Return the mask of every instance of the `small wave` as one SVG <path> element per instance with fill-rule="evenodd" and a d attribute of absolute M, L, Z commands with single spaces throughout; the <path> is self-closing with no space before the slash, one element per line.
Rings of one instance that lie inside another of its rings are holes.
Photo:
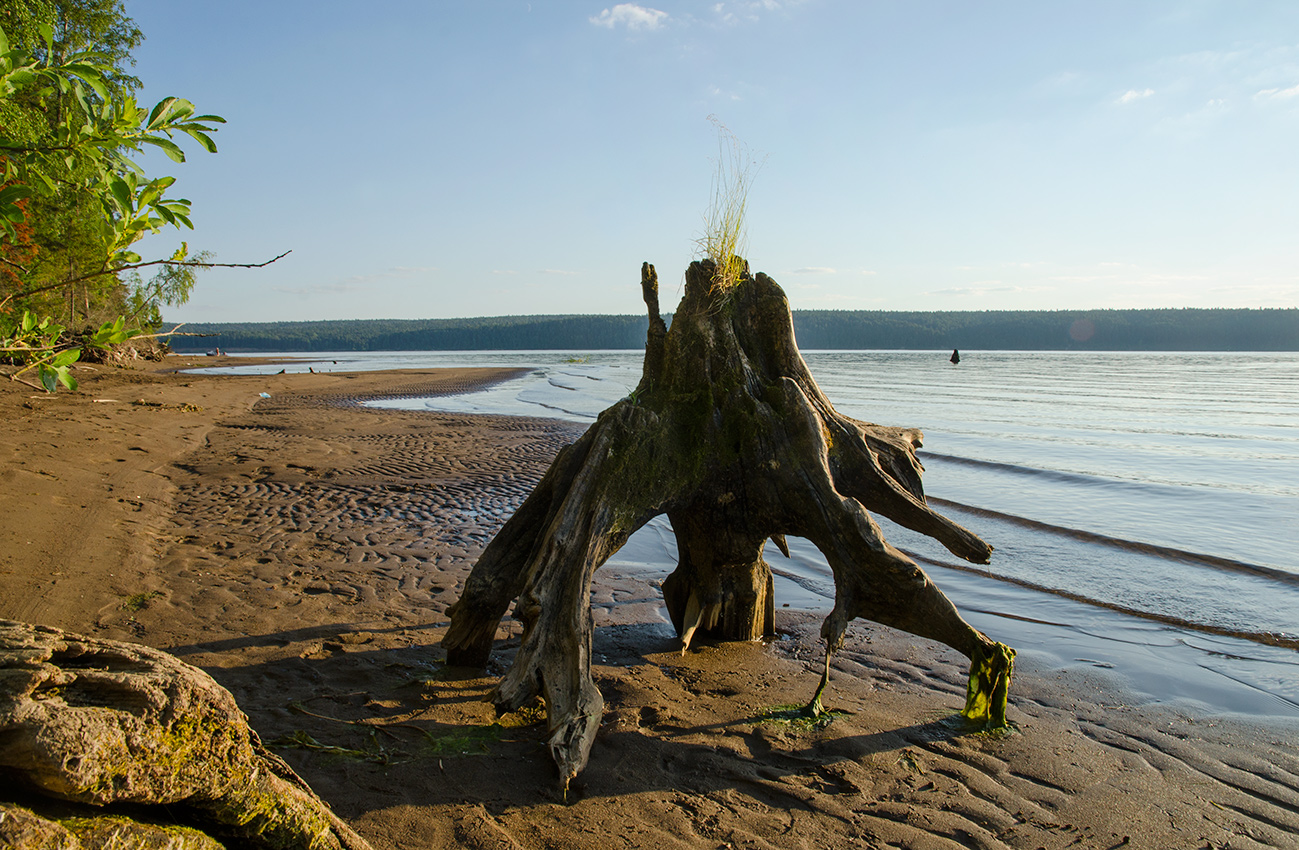
<path fill-rule="evenodd" d="M 1215 666 L 1201 664 L 1201 668 L 1231 680 L 1239 685 L 1249 688 L 1274 700 L 1294 708 L 1299 708 L 1299 702 L 1287 696 L 1264 687 L 1241 676 L 1236 675 L 1229 670 L 1225 670 Z"/>
<path fill-rule="evenodd" d="M 769 565 L 772 573 L 788 580 L 814 595 L 822 597 L 833 603 L 836 597 L 836 591 L 834 585 L 811 578 L 805 575 L 782 569 Z"/>
<path fill-rule="evenodd" d="M 1285 570 L 1228 558 L 1142 542 L 1123 539 L 1088 531 L 1050 524 L 1019 516 L 967 505 L 936 497 L 930 497 L 926 500 L 933 505 L 960 511 L 971 515 L 992 518 L 1035 530 L 1055 534 L 1090 543 L 1121 549 L 1125 551 L 1181 561 L 1219 570 L 1251 574 L 1292 585 L 1299 586 L 1299 574 Z"/>
<path fill-rule="evenodd" d="M 917 562 L 973 574 L 1074 601 L 1099 607 L 1140 618 L 1199 632 L 1247 640 L 1257 643 L 1299 651 L 1299 636 L 1273 632 L 1257 632 L 1221 627 L 1173 616 L 1126 606 L 1015 577 L 991 573 L 986 567 L 978 567 L 932 558 L 905 548 L 899 548 L 903 553 Z M 1033 620 L 1004 612 L 978 609 L 986 613 L 1011 619 Z M 1112 640 L 1114 636 L 1103 636 Z"/>
<path fill-rule="evenodd" d="M 594 421 L 596 417 L 584 411 L 571 410 L 558 405 L 538 401 L 519 399 L 523 404 L 532 405 L 547 410 L 589 421 Z"/>
<path fill-rule="evenodd" d="M 1127 481 L 1118 481 L 1093 475 L 1040 468 L 996 461 L 990 461 L 927 451 L 918 452 L 922 460 L 935 459 L 954 464 L 993 470 L 1072 484 L 1081 484 L 1094 485 L 1100 483 L 1109 486 L 1116 484 L 1123 486 L 1142 487 L 1141 482 Z"/>
<path fill-rule="evenodd" d="M 1262 481 L 1230 480 L 1219 477 L 1208 480 L 1201 474 L 1185 477 L 1168 476 L 1151 469 L 1126 470 L 1111 468 L 1101 474 L 1044 468 L 1000 461 L 992 461 L 923 450 L 917 453 L 922 461 L 934 460 L 953 465 L 1031 477 L 1036 481 L 1091 487 L 1128 488 L 1139 493 L 1150 492 L 1152 488 L 1167 487 L 1181 488 L 1194 487 L 1270 496 L 1292 497 L 1299 496 L 1299 488 L 1269 479 Z M 1225 463 L 1289 461 L 1294 455 L 1285 453 L 1263 454 L 1256 451 L 1247 455 L 1221 456 L 1220 460 Z M 997 433 L 969 431 L 965 435 L 997 440 Z M 1100 447 L 1086 443 L 1075 443 L 1074 446 L 1095 450 Z"/>

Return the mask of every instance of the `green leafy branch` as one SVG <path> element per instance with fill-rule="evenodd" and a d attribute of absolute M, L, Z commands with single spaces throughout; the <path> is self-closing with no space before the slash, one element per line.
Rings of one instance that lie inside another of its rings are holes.
<path fill-rule="evenodd" d="M 0 227 L 10 240 L 16 238 L 15 226 L 25 220 L 25 212 L 17 202 L 34 194 L 53 195 L 66 186 L 106 187 L 108 192 L 99 192 L 104 216 L 100 225 L 107 247 L 105 268 L 112 270 L 142 261 L 130 248 L 136 241 L 167 226 L 192 229 L 189 199 L 167 197 L 166 192 L 176 181 L 171 176 L 148 179 L 133 158 L 148 146 L 160 149 L 173 161 L 184 163 L 186 154 L 174 140 L 178 133 L 191 138 L 211 154 L 218 150 L 211 136 L 225 120 L 217 115 L 199 115 L 190 100 L 168 96 L 146 111 L 128 94 L 113 100 L 105 78 L 113 69 L 94 53 L 77 53 L 58 65 L 49 64 L 53 42 L 53 29 L 43 23 L 39 28 L 47 47 L 45 60 L 38 60 L 22 49 L 11 48 L 7 37 L 0 28 L 0 100 L 26 91 L 42 102 L 58 96 L 69 105 L 46 138 L 31 143 L 0 134 Z"/>
<path fill-rule="evenodd" d="M 105 349 L 140 335 L 140 330 L 127 328 L 124 317 L 105 323 L 93 333 L 86 337 L 81 345 L 73 344 L 65 334 L 65 328 L 48 317 L 39 318 L 26 309 L 17 322 L 0 314 L 0 355 L 19 361 L 22 367 L 7 377 L 36 389 L 54 392 L 60 384 L 74 392 L 79 384 L 70 372 L 72 365 L 80 359 L 84 346 Z M 21 376 L 35 370 L 40 382 L 35 384 Z"/>
<path fill-rule="evenodd" d="M 134 158 L 150 147 L 162 150 L 172 161 L 184 163 L 186 156 L 175 140 L 185 135 L 209 153 L 218 151 L 212 135 L 225 120 L 217 115 L 200 114 L 189 100 L 168 96 L 148 110 L 110 81 L 116 73 L 110 57 L 83 51 L 55 61 L 54 29 L 45 22 L 35 26 L 44 45 L 43 58 L 11 44 L 0 27 L 0 104 L 39 110 L 50 118 L 48 126 L 36 132 L 16 121 L 14 127 L 0 127 L 0 249 L 20 241 L 19 226 L 27 223 L 27 199 L 84 191 L 96 200 L 101 214 L 91 225 L 98 246 L 90 271 L 41 282 L 27 281 L 0 301 L 0 357 L 20 366 L 10 379 L 52 392 L 60 385 L 74 390 L 78 384 L 69 372 L 86 346 L 104 348 L 143 336 L 161 336 L 127 325 L 138 320 L 155 329 L 161 323 L 157 303 L 183 304 L 194 283 L 193 269 L 217 267 L 259 268 L 277 261 L 289 252 L 262 263 L 237 264 L 213 263 L 204 251 L 191 258 L 185 244 L 168 259 L 146 261 L 130 247 L 146 235 L 169 227 L 193 229 L 190 200 L 167 196 L 176 179 L 169 176 L 148 178 Z M 20 319 L 5 314 L 11 302 L 93 278 L 117 275 L 152 266 L 164 267 L 146 286 L 135 278 L 129 319 L 121 318 L 75 340 L 60 323 L 24 311 Z M 8 270 L 28 275 L 20 260 L 0 255 Z M 22 377 L 33 370 L 41 379 L 38 385 Z"/>

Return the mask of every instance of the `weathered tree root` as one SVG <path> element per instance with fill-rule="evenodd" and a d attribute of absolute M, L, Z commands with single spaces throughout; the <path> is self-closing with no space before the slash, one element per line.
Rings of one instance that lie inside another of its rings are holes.
<path fill-rule="evenodd" d="M 50 628 L 0 620 L 0 773 L 6 787 L 98 808 L 118 803 L 155 806 L 163 823 L 173 810 L 186 812 L 218 836 L 235 838 L 242 846 L 312 850 L 368 850 L 369 844 L 338 819 L 282 759 L 266 751 L 231 694 L 200 670 L 150 647 L 72 635 Z M 83 823 L 75 833 L 80 846 L 112 846 L 130 832 L 144 841 L 159 828 L 106 812 Z M 15 811 L 25 829 L 43 829 L 39 814 Z M 196 834 L 172 846 L 205 846 Z M 59 832 L 54 846 L 67 843 Z"/>
<path fill-rule="evenodd" d="M 827 651 L 824 658 L 824 664 L 822 674 L 813 696 L 802 710 L 801 714 L 809 719 L 816 719 L 828 713 L 822 702 L 822 697 L 829 683 L 829 677 L 832 653 Z"/>
<path fill-rule="evenodd" d="M 533 493 L 493 539 L 471 572 L 443 642 L 451 664 L 485 667 L 497 628 L 511 602 L 525 629 L 516 658 L 492 695 L 499 711 L 517 710 L 541 694 L 547 705 L 551 750 L 565 788 L 586 763 L 604 702 L 589 675 L 592 629 L 589 599 L 592 573 L 652 517 L 667 513 L 677 537 L 681 561 L 663 585 L 665 601 L 685 650 L 698 633 L 740 641 L 772 633 L 774 604 L 771 571 L 760 554 L 767 538 L 783 548 L 786 533 L 808 538 L 822 551 L 834 572 L 837 600 L 822 629 L 829 656 L 841 647 L 847 624 L 858 616 L 945 643 L 971 658 L 993 657 L 988 673 L 971 679 L 970 713 L 987 702 L 992 719 L 1003 718 L 1010 657 L 961 618 L 953 605 L 916 564 L 886 542 L 866 508 L 938 540 L 960 558 L 986 564 L 992 548 L 970 532 L 931 510 L 925 502 L 917 453 L 921 432 L 859 422 L 839 414 L 818 388 L 796 347 L 789 306 L 781 288 L 765 274 L 747 275 L 730 291 L 713 286 L 715 266 L 707 260 L 690 264 L 683 297 L 669 331 L 659 313 L 657 275 L 649 263 L 642 267 L 642 292 L 650 317 L 643 378 L 634 393 L 605 411 L 582 437 L 561 451 Z"/>
<path fill-rule="evenodd" d="M 979 646 L 971 660 L 966 704 L 962 712 L 967 721 L 983 725 L 988 728 L 1001 728 L 1007 725 L 1006 715 L 1009 685 L 1012 678 L 1015 650 L 1001 643 L 994 643 L 989 646 Z"/>

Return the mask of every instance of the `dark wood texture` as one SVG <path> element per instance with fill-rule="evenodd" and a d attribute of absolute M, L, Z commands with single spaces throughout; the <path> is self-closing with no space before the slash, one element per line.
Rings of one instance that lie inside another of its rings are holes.
<path fill-rule="evenodd" d="M 746 641 L 772 632 L 773 602 L 771 571 L 760 554 L 768 537 L 784 548 L 784 534 L 808 538 L 824 553 L 834 573 L 837 600 L 821 631 L 830 654 L 840 648 L 848 622 L 860 617 L 940 641 L 977 661 L 966 713 L 974 718 L 1004 722 L 1004 700 L 1013 652 L 969 626 L 919 566 L 886 542 L 867 509 L 941 541 L 955 556 L 986 564 L 992 548 L 975 535 L 931 510 L 925 501 L 916 451 L 923 437 L 918 430 L 868 424 L 840 415 L 821 392 L 797 349 L 788 301 L 777 283 L 760 272 L 726 291 L 714 286 L 714 265 L 708 260 L 692 263 L 686 273 L 685 293 L 668 330 L 659 315 L 657 277 L 651 264 L 642 267 L 642 288 L 650 319 L 643 378 L 634 392 L 604 412 L 578 441 L 562 450 L 533 493 L 487 547 L 468 579 L 443 642 L 451 665 L 485 666 L 497 627 L 511 604 L 525 629 L 518 654 L 493 695 L 500 711 L 515 710 L 542 695 L 548 712 L 551 751 L 565 785 L 585 766 L 604 703 L 589 674 L 592 628 L 589 600 L 592 574 L 653 516 L 668 514 L 677 537 L 681 561 L 662 589 L 684 650 L 697 633 Z"/>

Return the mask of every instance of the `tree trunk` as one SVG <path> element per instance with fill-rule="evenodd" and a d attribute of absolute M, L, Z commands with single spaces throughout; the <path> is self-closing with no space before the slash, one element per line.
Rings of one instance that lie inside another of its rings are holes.
<path fill-rule="evenodd" d="M 825 555 L 834 573 L 837 600 L 821 631 L 830 654 L 840 648 L 848 622 L 858 616 L 943 642 L 973 659 L 966 716 L 1004 724 L 1005 693 L 1014 652 L 973 629 L 917 565 L 886 542 L 865 508 L 938 540 L 958 557 L 986 564 L 992 547 L 926 506 L 920 479 L 920 431 L 857 422 L 836 412 L 814 381 L 796 347 L 789 305 L 779 285 L 761 272 L 728 290 L 714 286 L 715 266 L 706 260 L 690 264 L 684 294 L 669 331 L 659 315 L 656 273 L 649 263 L 642 267 L 642 288 L 650 319 L 643 377 L 635 392 L 605 411 L 579 440 L 561 451 L 539 485 L 486 549 L 469 576 L 443 642 L 451 665 L 485 666 L 498 625 L 512 601 L 525 630 L 518 654 L 492 696 L 500 711 L 514 710 L 543 695 L 551 731 L 550 748 L 565 786 L 585 764 L 604 703 L 589 674 L 592 629 L 589 599 L 592 573 L 653 516 L 668 514 L 679 542 L 680 562 L 663 587 L 666 604 L 685 648 L 699 630 L 728 639 L 754 639 L 771 632 L 774 607 L 771 573 L 760 553 L 768 537 L 783 548 L 786 533 L 810 539 Z"/>
<path fill-rule="evenodd" d="M 696 632 L 724 640 L 755 640 L 774 633 L 774 590 L 771 569 L 761 557 L 766 536 L 756 537 L 738 529 L 728 518 L 727 506 L 698 505 L 691 509 L 669 513 L 680 556 L 678 567 L 663 583 L 664 599 L 674 626 L 683 640 L 683 655 Z"/>

